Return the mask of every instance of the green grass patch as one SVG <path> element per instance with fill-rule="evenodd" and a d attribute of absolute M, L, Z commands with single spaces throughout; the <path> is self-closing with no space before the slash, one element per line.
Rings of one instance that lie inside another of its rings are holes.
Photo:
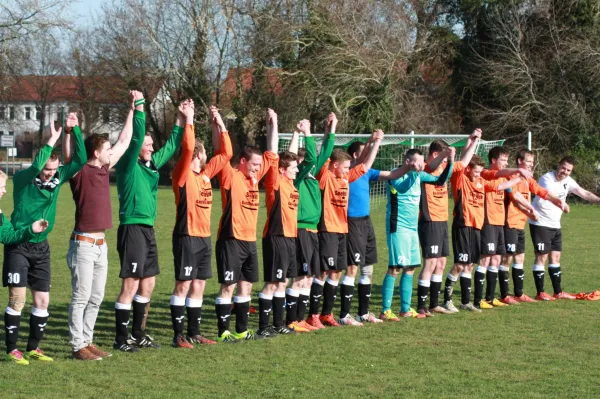
<path fill-rule="evenodd" d="M 314 333 L 232 345 L 216 345 L 188 350 L 170 349 L 172 336 L 169 302 L 174 280 L 170 238 L 175 218 L 175 206 L 172 191 L 167 187 L 158 192 L 158 218 L 155 226 L 161 272 L 157 279 L 147 330 L 164 348 L 135 354 L 114 353 L 114 357 L 98 362 L 78 362 L 70 359 L 67 319 L 71 290 L 69 272 L 65 258 L 74 221 L 74 205 L 68 185 L 61 190 L 55 227 L 49 238 L 52 257 L 52 282 L 49 326 L 41 348 L 56 360 L 51 364 L 34 363 L 27 367 L 0 362 L 0 397 L 124 397 L 277 398 L 318 397 L 497 398 L 600 397 L 600 386 L 595 356 L 600 352 L 598 302 L 563 301 L 522 305 L 485 311 L 481 314 L 467 313 L 353 328 L 328 329 Z M 600 230 L 600 208 L 587 205 L 575 205 L 563 219 L 563 283 L 566 291 L 575 292 L 599 289 L 597 235 Z M 109 246 L 109 273 L 105 298 L 96 327 L 96 343 L 103 349 L 111 348 L 114 335 L 114 302 L 120 288 L 118 255 L 116 249 L 116 228 L 118 224 L 118 204 L 116 189 L 111 187 L 114 227 L 107 235 Z M 381 203 L 371 212 L 377 236 L 380 262 L 375 268 L 372 311 L 378 313 L 381 305 L 381 283 L 387 268 L 387 250 L 385 242 L 385 204 Z M 207 283 L 202 325 L 202 332 L 213 339 L 216 334 L 214 302 L 218 286 L 216 276 Z M 527 294 L 533 294 L 531 242 L 528 235 L 525 286 Z M 20 337 L 20 349 L 24 348 L 31 301 L 28 297 Z M 220 196 L 216 192 L 213 216 L 213 246 L 220 215 Z M 8 216 L 12 210 L 12 185 L 9 181 L 8 192 L 0 204 Z M 266 211 L 260 211 L 258 231 L 262 231 Z M 396 289 L 393 309 L 400 307 Z M 256 327 L 257 317 L 251 316 L 251 328 Z"/>

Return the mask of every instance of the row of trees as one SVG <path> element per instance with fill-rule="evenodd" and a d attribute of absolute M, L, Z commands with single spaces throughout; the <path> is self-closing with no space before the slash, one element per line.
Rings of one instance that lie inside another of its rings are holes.
<path fill-rule="evenodd" d="M 481 126 L 487 139 L 508 138 L 508 145 L 524 146 L 527 131 L 531 131 L 544 168 L 568 147 L 583 161 L 580 168 L 593 175 L 600 152 L 598 129 L 600 125 L 600 0 L 225 0 L 112 0 L 91 20 L 76 30 L 64 17 L 70 2 L 50 0 L 4 2 L 0 24 L 0 71 L 4 80 L 27 73 L 119 77 L 127 88 L 143 88 L 147 95 L 156 95 L 162 87 L 167 106 L 151 108 L 148 119 L 159 145 L 168 134 L 175 104 L 190 96 L 199 105 L 198 126 L 206 126 L 208 105 L 215 103 L 232 115 L 231 129 L 239 143 L 256 141 L 262 134 L 264 108 L 277 108 L 283 128 L 291 129 L 293 122 L 308 116 L 317 127 L 331 109 L 340 115 L 340 131 L 360 133 L 380 127 L 389 132 L 457 133 Z M 91 100 L 89 113 L 97 109 Z M 70 38 L 59 45 L 57 38 Z"/>

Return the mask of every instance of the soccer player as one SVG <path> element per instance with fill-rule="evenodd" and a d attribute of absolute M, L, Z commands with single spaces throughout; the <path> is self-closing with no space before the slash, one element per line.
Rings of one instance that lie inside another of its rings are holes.
<path fill-rule="evenodd" d="M 517 303 L 507 299 L 503 302 L 495 298 L 495 288 L 502 256 L 505 252 L 504 226 L 506 221 L 506 203 L 513 201 L 502 191 L 485 193 L 484 222 L 481 232 L 481 258 L 475 272 L 475 279 L 474 306 L 483 309 L 488 309 Z M 501 183 L 505 181 L 507 177 L 513 176 L 520 171 L 523 175 L 523 181 L 531 177 L 528 170 L 507 169 L 509 154 L 508 150 L 500 146 L 495 146 L 488 152 L 488 160 L 490 164 L 490 169 L 484 169 L 481 173 L 481 177 L 487 180 L 497 180 Z M 534 210 L 529 203 L 517 191 L 513 189 L 513 198 L 517 201 L 523 201 L 523 206 L 530 216 Z M 487 278 L 485 301 L 482 302 L 484 283 Z M 503 270 L 501 279 L 508 277 Z M 506 284 L 502 280 L 500 284 Z"/>
<path fill-rule="evenodd" d="M 218 174 L 233 155 L 231 141 L 221 117 L 216 107 L 210 107 L 215 155 L 208 163 L 204 142 L 196 140 L 194 130 L 194 103 L 190 100 L 184 103 L 183 112 L 186 118 L 186 122 L 180 157 L 173 171 L 172 183 L 177 210 L 172 242 L 175 270 L 175 287 L 170 302 L 171 315 L 174 334 L 172 346 L 180 348 L 193 348 L 193 344 L 215 344 L 216 342 L 200 335 L 200 325 L 204 292 L 207 279 L 212 278 L 211 265 L 212 246 L 210 237 L 211 231 L 212 190 L 211 179 Z M 183 336 L 186 313 L 188 318 L 187 336 Z"/>
<path fill-rule="evenodd" d="M 75 224 L 69 243 L 69 249 L 67 255 L 67 264 L 71 273 L 72 293 L 68 320 L 73 359 L 81 360 L 101 360 L 112 355 L 101 350 L 93 344 L 93 333 L 100 306 L 103 300 L 108 268 L 107 246 L 105 236 L 105 231 L 112 228 L 112 211 L 110 198 L 109 171 L 119 160 L 131 142 L 134 102 L 144 97 L 141 92 L 131 91 L 131 107 L 122 131 L 116 143 L 112 147 L 106 135 L 92 134 L 85 139 L 87 162 L 79 172 L 69 180 L 76 208 L 75 217 Z M 63 152 L 66 163 L 71 157 L 71 142 L 70 137 L 74 131 L 81 135 L 76 114 L 70 114 L 67 120 L 66 136 L 63 142 Z"/>
<path fill-rule="evenodd" d="M 256 335 L 254 331 L 248 329 L 248 319 L 250 307 L 252 284 L 258 280 L 258 263 L 256 245 L 256 232 L 259 207 L 259 198 L 258 183 L 270 168 L 272 162 L 277 163 L 277 154 L 267 150 L 263 155 L 258 148 L 253 146 L 245 146 L 241 152 L 238 168 L 233 168 L 228 161 L 219 175 L 221 187 L 223 214 L 221 218 L 215 250 L 217 259 L 218 280 L 221 285 L 215 303 L 215 308 L 218 324 L 218 342 L 234 343 L 240 340 L 251 340 L 265 337 L 265 335 Z M 229 321 L 231 314 L 231 303 L 234 290 L 236 295 L 233 299 L 235 304 L 236 324 L 235 333 L 229 332 Z"/>
<path fill-rule="evenodd" d="M 265 285 L 259 296 L 259 328 L 256 333 L 263 336 L 301 332 L 306 332 L 310 330 L 294 324 L 290 329 L 284 322 L 284 304 L 286 300 L 286 286 L 289 278 L 295 278 L 297 274 L 297 265 L 296 246 L 299 193 L 297 187 L 307 177 L 307 173 L 315 162 L 315 158 L 303 160 L 307 163 L 304 175 L 298 176 L 297 155 L 289 151 L 280 152 L 278 163 L 273 162 L 265 177 L 264 184 L 267 207 L 267 220 L 264 228 L 262 241 L 263 255 L 263 265 Z M 268 146 L 268 151 L 275 152 L 278 147 L 278 131 L 277 114 L 269 108 L 268 115 L 268 127 L 271 131 Z M 311 137 L 309 120 L 303 120 L 298 123 L 297 128 L 304 133 L 307 137 Z M 289 308 L 299 299 L 294 298 L 288 305 L 288 319 L 295 312 Z M 269 326 L 269 315 L 272 311 L 273 315 L 273 327 Z"/>
<path fill-rule="evenodd" d="M 484 209 L 485 193 L 502 190 L 513 191 L 509 188 L 520 182 L 520 178 L 516 178 L 506 182 L 482 180 L 481 173 L 485 165 L 481 158 L 474 154 L 478 141 L 481 136 L 481 130 L 477 129 L 469 139 L 465 152 L 460 161 L 454 164 L 451 178 L 453 197 L 455 202 L 453 214 L 454 218 L 452 228 L 452 241 L 454 256 L 454 265 L 447 277 L 445 287 L 444 307 L 453 312 L 458 312 L 451 299 L 454 285 L 460 273 L 461 297 L 461 309 L 479 312 L 482 311 L 473 305 L 470 300 L 472 264 L 479 261 L 481 240 L 480 233 L 484 220 Z"/>
<path fill-rule="evenodd" d="M 428 294 L 431 289 L 429 313 L 447 314 L 452 313 L 438 304 L 444 270 L 446 265 L 446 258 L 449 254 L 448 225 L 448 185 L 424 184 L 421 189 L 420 210 L 418 224 L 418 232 L 424 263 L 418 278 L 417 294 L 419 303 L 417 309 L 418 313 L 427 313 L 425 302 Z M 434 176 L 440 176 L 447 164 L 447 158 L 443 155 L 449 146 L 442 140 L 435 140 L 429 144 L 428 158 L 425 164 L 424 171 Z"/>
<path fill-rule="evenodd" d="M 324 299 L 320 320 L 323 325 L 334 326 L 340 326 L 333 316 L 332 311 L 337 292 L 337 288 L 342 271 L 346 270 L 348 265 L 346 239 L 348 231 L 347 209 L 348 205 L 348 194 L 349 184 L 366 174 L 372 165 L 384 133 L 380 130 L 376 130 L 373 134 L 373 147 L 363 162 L 351 168 L 352 156 L 340 149 L 334 150 L 327 165 L 326 163 L 317 176 L 323 196 L 323 212 L 318 227 L 318 232 L 322 273 L 321 278 L 328 277 L 322 291 Z"/>
<path fill-rule="evenodd" d="M 424 298 L 419 298 L 420 312 L 415 312 L 411 307 L 413 275 L 416 267 L 421 265 L 418 234 L 417 230 L 422 183 L 427 184 L 445 185 L 452 169 L 452 165 L 455 152 L 455 148 L 450 148 L 443 151 L 441 156 L 449 160 L 440 176 L 435 176 L 423 171 L 424 161 L 422 152 L 417 149 L 408 150 L 405 155 L 406 166 L 410 167 L 411 171 L 399 178 L 388 182 L 386 216 L 386 235 L 389 254 L 388 259 L 388 271 L 384 278 L 382 286 L 382 310 L 380 320 L 397 321 L 398 317 L 391 311 L 393 292 L 396 279 L 402 268 L 402 275 L 399 288 L 401 303 L 400 317 L 411 317 L 424 318 L 427 314 Z"/>
<path fill-rule="evenodd" d="M 320 152 L 317 157 L 317 152 L 314 137 L 310 136 L 305 136 L 305 148 L 298 151 L 299 172 L 297 176 L 307 175 L 297 186 L 301 200 L 298 209 L 298 219 L 297 246 L 296 250 L 297 256 L 298 277 L 295 278 L 290 288 L 286 292 L 286 301 L 288 308 L 288 327 L 292 328 L 298 326 L 310 330 L 321 329 L 325 327 L 320 321 L 319 312 L 325 281 L 320 279 L 320 266 L 318 230 L 318 225 L 322 212 L 322 198 L 319 183 L 315 176 L 323 167 L 331 155 L 334 147 L 337 118 L 334 113 L 330 113 L 326 121 L 326 130 Z M 294 134 L 289 150 L 293 152 L 297 149 L 298 135 Z M 296 317 L 293 316 L 293 305 L 288 305 L 295 302 L 297 306 Z M 309 315 L 305 321 L 303 317 L 309 304 Z M 316 163 L 311 160 L 316 159 Z M 296 321 L 295 325 L 292 320 Z"/>
<path fill-rule="evenodd" d="M 561 285 L 561 271 L 560 260 L 562 249 L 562 237 L 560 221 L 563 211 L 552 203 L 540 197 L 536 197 L 533 202 L 533 207 L 539 215 L 539 221 L 530 220 L 529 225 L 536 256 L 535 262 L 533 266 L 533 272 L 537 293 L 536 299 L 545 301 L 559 299 L 575 299 L 575 296 L 563 291 Z M 600 198 L 592 193 L 580 187 L 574 179 L 570 177 L 575 164 L 574 157 L 566 156 L 560 160 L 556 171 L 551 171 L 542 176 L 539 181 L 540 186 L 558 196 L 564 202 L 569 194 L 574 194 L 585 200 L 600 205 Z M 553 287 L 554 293 L 552 297 L 544 291 L 544 277 L 545 271 L 544 266 L 549 254 L 549 261 L 548 269 Z M 569 207 L 565 203 L 564 212 L 569 213 Z"/>
<path fill-rule="evenodd" d="M 47 228 L 21 244 L 5 245 L 4 250 L 3 277 L 3 285 L 9 288 L 9 305 L 5 313 L 6 342 L 8 358 L 16 362 L 27 359 L 48 362 L 54 360 L 40 351 L 39 344 L 43 337 L 49 316 L 48 310 L 50 283 L 50 250 L 47 237 L 54 227 L 59 192 L 62 185 L 78 172 L 86 162 L 85 150 L 80 130 L 74 130 L 75 142 L 75 150 L 71 162 L 61 166 L 57 155 L 52 148 L 61 136 L 62 128 L 56 129 L 52 120 L 50 124 L 51 135 L 46 145 L 39 151 L 30 167 L 15 174 L 13 178 L 13 188 L 14 208 L 11 218 L 12 223 L 17 230 L 31 226 L 33 222 L 42 219 L 47 220 Z M 29 321 L 30 329 L 26 351 L 23 357 L 16 351 L 22 310 L 25 302 L 26 287 L 30 288 L 34 300 Z M 74 127 L 72 118 L 70 118 L 68 127 Z"/>
<path fill-rule="evenodd" d="M 535 300 L 526 295 L 523 290 L 524 280 L 524 272 L 523 267 L 525 252 L 525 233 L 524 229 L 527 222 L 527 214 L 519 207 L 518 203 L 509 201 L 507 205 L 506 216 L 507 214 L 504 230 L 506 245 L 506 256 L 503 257 L 503 262 L 499 269 L 499 276 L 501 295 L 501 301 L 505 303 L 513 303 L 511 299 L 521 302 L 535 302 Z M 562 209 L 564 205 L 563 201 L 557 196 L 540 186 L 532 177 L 524 181 L 520 182 L 512 189 L 519 192 L 529 202 L 531 193 L 551 202 L 556 206 Z M 522 149 L 517 152 L 516 158 L 517 160 L 517 167 L 521 169 L 533 170 L 534 162 L 534 153 L 526 149 Z M 509 267 L 512 260 L 512 276 L 514 288 L 514 298 L 509 297 Z"/>
<path fill-rule="evenodd" d="M 10 344 L 14 342 L 15 349 L 8 351 L 4 359 L 21 365 L 29 365 L 28 360 L 24 359 L 22 353 L 16 347 L 16 341 L 18 334 L 18 326 L 9 324 L 13 321 L 19 321 L 19 317 L 15 317 L 15 313 L 20 313 L 25 304 L 26 294 L 26 288 L 9 288 L 9 303 L 5 310 L 4 320 L 6 331 L 5 342 L 8 350 Z M 30 226 L 25 226 L 17 230 L 13 226 L 13 225 L 0 209 L 0 243 L 7 244 L 16 244 L 30 240 L 37 234 L 44 232 L 48 225 L 47 221 L 43 220 L 39 220 L 35 222 Z M 5 173 L 0 170 L 0 199 L 6 192 L 6 185 L 7 177 Z M 15 276 L 11 275 L 7 278 L 13 280 Z"/>
<path fill-rule="evenodd" d="M 401 167 L 390 171 L 381 171 L 371 168 L 367 173 L 349 185 L 348 220 L 347 252 L 348 268 L 341 282 L 341 309 L 338 323 L 344 325 L 353 325 L 357 326 L 364 322 L 379 323 L 384 322 L 369 311 L 373 272 L 373 265 L 377 263 L 377 254 L 376 239 L 370 216 L 370 181 L 397 180 L 404 172 Z M 367 143 L 355 142 L 349 146 L 348 151 L 352 158 L 351 168 L 363 162 L 372 150 L 373 141 L 369 139 Z M 356 320 L 349 314 L 354 293 L 354 283 L 360 267 L 360 277 L 358 287 L 359 301 Z"/>
<path fill-rule="evenodd" d="M 159 151 L 154 152 L 152 138 L 145 130 L 144 99 L 139 99 L 134 102 L 133 132 L 131 143 L 116 165 L 117 187 L 119 198 L 119 215 L 120 223 L 117 234 L 117 247 L 121 265 L 120 276 L 123 285 L 115 304 L 115 313 L 116 335 L 113 348 L 125 352 L 136 352 L 141 348 L 160 348 L 145 332 L 145 320 L 156 278 L 159 273 L 158 252 L 153 228 L 157 212 L 157 197 L 159 174 L 159 169 L 169 161 L 180 145 L 185 121 L 180 111 L 171 135 Z M 132 306 L 133 312 L 132 332 L 128 339 L 128 328 Z"/>

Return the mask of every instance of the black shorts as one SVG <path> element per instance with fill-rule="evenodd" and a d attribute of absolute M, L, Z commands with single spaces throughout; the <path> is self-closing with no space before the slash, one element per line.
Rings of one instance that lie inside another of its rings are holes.
<path fill-rule="evenodd" d="M 174 259 L 174 265 L 175 277 L 176 281 L 203 280 L 212 278 L 211 263 L 212 246 L 210 237 L 178 236 L 174 235 L 172 239 L 172 248 Z"/>
<path fill-rule="evenodd" d="M 518 254 L 525 254 L 525 233 L 523 229 L 518 229 L 506 227 L 504 229 L 504 233 L 506 245 L 506 253 L 511 255 Z"/>
<path fill-rule="evenodd" d="M 298 229 L 297 233 L 296 244 L 297 270 L 297 276 L 310 276 L 318 274 L 320 271 L 319 244 L 318 234 L 307 230 L 308 229 Z"/>
<path fill-rule="evenodd" d="M 435 221 L 427 222 L 429 221 L 423 221 L 418 223 L 418 229 L 419 239 L 422 251 L 422 255 L 424 259 L 446 257 L 450 254 L 449 249 L 448 226 L 447 222 Z"/>
<path fill-rule="evenodd" d="M 481 233 L 481 255 L 503 255 L 506 253 L 505 246 L 504 230 L 504 226 L 493 225 L 489 224 L 484 224 Z"/>
<path fill-rule="evenodd" d="M 321 271 L 342 271 L 347 270 L 347 253 L 346 234 L 339 233 L 319 232 L 318 235 L 319 238 L 320 262 Z"/>
<path fill-rule="evenodd" d="M 4 246 L 3 283 L 3 287 L 25 287 L 29 286 L 32 290 L 43 292 L 49 292 L 50 288 L 51 275 L 50 270 L 50 249 L 47 239 L 42 242 L 38 243 L 25 242 L 20 244 Z"/>
<path fill-rule="evenodd" d="M 530 231 L 536 255 L 537 254 L 547 254 L 551 251 L 562 252 L 562 234 L 560 228 L 552 228 L 530 224 Z"/>
<path fill-rule="evenodd" d="M 121 263 L 120 278 L 143 278 L 155 276 L 159 274 L 158 254 L 155 236 L 153 227 L 145 225 L 133 224 L 121 224 L 118 229 L 117 236 L 117 249 Z"/>
<path fill-rule="evenodd" d="M 296 247 L 296 239 L 282 236 L 268 236 L 262 239 L 263 266 L 264 282 L 285 282 L 287 278 L 292 278 L 297 276 Z"/>
<path fill-rule="evenodd" d="M 357 218 L 348 218 L 348 227 L 349 231 L 347 237 L 347 254 L 348 258 L 347 265 L 363 266 L 376 264 L 378 260 L 377 251 L 376 239 L 372 223 L 369 216 Z"/>
<path fill-rule="evenodd" d="M 481 241 L 480 236 L 480 230 L 470 227 L 464 227 L 454 228 L 453 226 L 452 235 L 452 241 L 454 256 L 454 263 L 469 265 L 468 264 L 478 263 L 480 259 L 480 245 Z"/>
<path fill-rule="evenodd" d="M 234 284 L 241 280 L 253 283 L 258 281 L 259 278 L 256 242 L 238 240 L 234 238 L 223 240 L 217 240 L 215 251 L 216 255 L 217 270 L 219 283 L 224 284 Z"/>

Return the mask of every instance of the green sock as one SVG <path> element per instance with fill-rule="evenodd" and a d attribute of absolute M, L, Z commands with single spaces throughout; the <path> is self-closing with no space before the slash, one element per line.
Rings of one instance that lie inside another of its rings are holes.
<path fill-rule="evenodd" d="M 413 275 L 409 274 L 403 273 L 401 277 L 400 286 L 401 308 L 401 312 L 404 313 L 409 311 L 411 306 L 412 292 L 413 279 Z"/>
<path fill-rule="evenodd" d="M 391 307 L 395 282 L 395 277 L 388 274 L 386 274 L 383 281 L 382 290 L 382 312 L 388 311 Z"/>

